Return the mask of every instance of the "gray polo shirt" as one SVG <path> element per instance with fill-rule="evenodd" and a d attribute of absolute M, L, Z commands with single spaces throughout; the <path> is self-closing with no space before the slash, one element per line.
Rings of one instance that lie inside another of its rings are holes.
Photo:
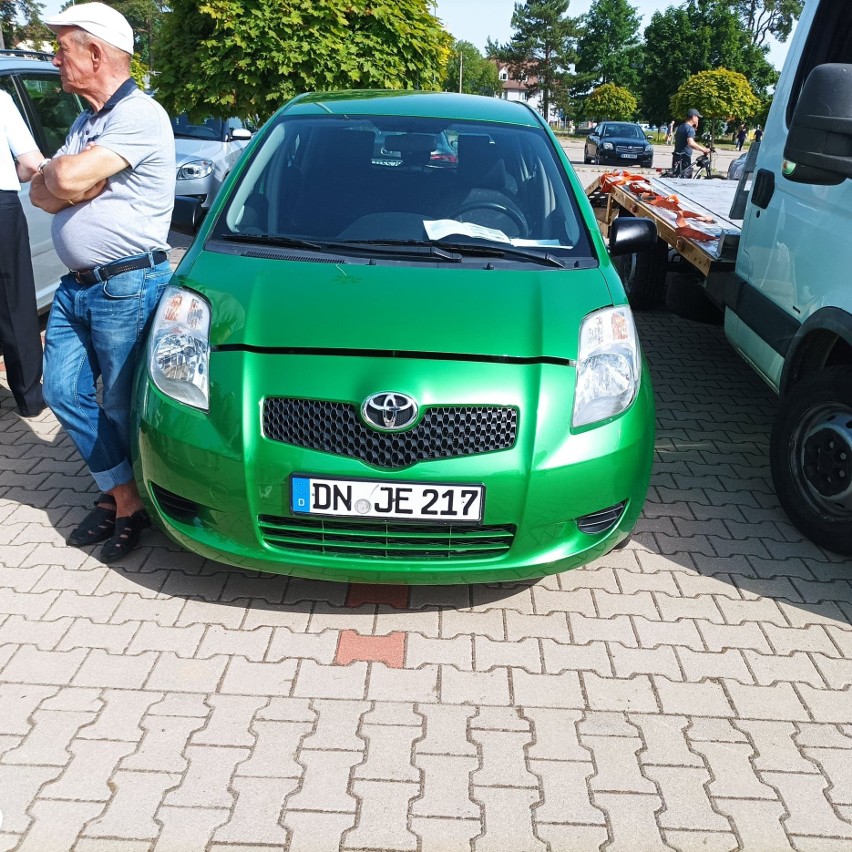
<path fill-rule="evenodd" d="M 86 269 L 116 260 L 158 249 L 168 250 L 168 235 L 174 202 L 176 171 L 174 138 L 169 119 L 164 109 L 150 97 L 139 90 L 130 78 L 116 91 L 99 112 L 84 111 L 74 123 L 65 142 L 56 155 L 80 153 L 89 142 L 105 147 L 119 155 L 130 165 L 107 180 L 107 186 L 100 195 L 90 201 L 63 209 L 53 217 L 52 236 L 58 256 L 70 270 Z"/>

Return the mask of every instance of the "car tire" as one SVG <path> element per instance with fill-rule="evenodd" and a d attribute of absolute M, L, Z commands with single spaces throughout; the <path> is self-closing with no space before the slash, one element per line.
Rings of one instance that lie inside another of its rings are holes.
<path fill-rule="evenodd" d="M 852 366 L 835 366 L 798 383 L 781 399 L 770 442 L 770 461 L 772 478 L 781 506 L 797 529 L 819 546 L 842 555 L 852 555 L 852 499 L 842 499 L 846 492 L 844 484 L 852 479 Z"/>
<path fill-rule="evenodd" d="M 700 281 L 694 274 L 681 272 L 673 274 L 669 277 L 665 293 L 665 304 L 667 309 L 679 317 L 701 323 L 712 325 L 721 325 L 723 321 L 723 312 L 711 302 L 701 286 Z"/>
<path fill-rule="evenodd" d="M 634 311 L 639 311 L 652 309 L 663 300 L 667 274 L 668 256 L 668 245 L 659 237 L 654 247 L 646 251 L 617 256 L 613 260 L 622 282 L 631 307 Z M 620 216 L 632 216 L 626 211 L 621 209 Z"/>
<path fill-rule="evenodd" d="M 592 162 L 592 158 L 590 158 L 584 147 L 584 156 L 583 160 L 584 164 L 589 164 Z"/>

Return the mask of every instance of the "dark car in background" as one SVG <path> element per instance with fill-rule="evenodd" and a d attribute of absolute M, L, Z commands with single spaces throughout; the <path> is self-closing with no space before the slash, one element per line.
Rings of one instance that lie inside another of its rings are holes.
<path fill-rule="evenodd" d="M 606 121 L 598 124 L 587 137 L 584 148 L 584 163 L 624 165 L 637 165 L 648 168 L 652 166 L 654 150 L 639 124 L 627 122 Z"/>

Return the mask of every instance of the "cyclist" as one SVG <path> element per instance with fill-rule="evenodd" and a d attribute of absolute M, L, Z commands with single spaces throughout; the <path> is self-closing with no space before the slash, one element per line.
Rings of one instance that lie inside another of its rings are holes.
<path fill-rule="evenodd" d="M 672 167 L 675 176 L 682 174 L 691 164 L 692 153 L 693 149 L 707 155 L 711 150 L 700 145 L 696 141 L 696 131 L 699 121 L 703 116 L 695 109 L 689 109 L 685 121 L 676 129 L 675 134 Z"/>

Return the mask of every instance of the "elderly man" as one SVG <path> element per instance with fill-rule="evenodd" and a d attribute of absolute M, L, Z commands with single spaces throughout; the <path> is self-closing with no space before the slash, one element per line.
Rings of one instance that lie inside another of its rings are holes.
<path fill-rule="evenodd" d="M 118 561 L 137 545 L 141 531 L 150 525 L 135 484 L 129 457 L 130 410 L 133 378 L 146 325 L 170 276 L 167 241 L 175 190 L 175 160 L 173 136 L 165 110 L 139 90 L 129 74 L 134 33 L 124 17 L 113 8 L 97 2 L 75 5 L 44 22 L 57 34 L 58 49 L 53 61 L 60 70 L 63 90 L 80 94 L 91 106 L 74 123 L 63 146 L 52 159 L 41 162 L 31 184 L 32 203 L 55 215 L 52 230 L 56 251 L 71 272 L 63 277 L 53 303 L 46 334 L 44 397 L 86 462 L 101 492 L 93 509 L 67 539 L 73 547 L 105 541 L 99 558 L 106 562 Z M 97 402 L 96 383 L 102 380 L 102 406 Z"/>

